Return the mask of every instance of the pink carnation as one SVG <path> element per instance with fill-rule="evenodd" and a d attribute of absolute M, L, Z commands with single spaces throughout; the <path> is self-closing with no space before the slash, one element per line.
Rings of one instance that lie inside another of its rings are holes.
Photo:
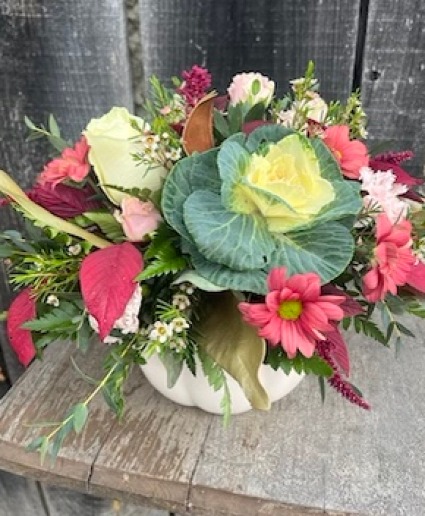
<path fill-rule="evenodd" d="M 331 151 L 341 167 L 343 175 L 350 179 L 359 179 L 361 167 L 368 166 L 369 161 L 368 152 L 366 146 L 358 140 L 349 140 L 349 127 L 345 125 L 336 125 L 328 128 L 324 131 L 323 140 Z"/>
<path fill-rule="evenodd" d="M 320 277 L 314 273 L 296 274 L 287 279 L 285 266 L 271 270 L 267 279 L 269 291 L 265 298 L 265 303 L 257 303 L 253 304 L 245 302 L 239 303 L 239 308 L 246 322 L 261 329 L 258 335 L 268 340 L 274 346 L 280 344 L 290 358 L 295 357 L 298 349 L 305 357 L 311 357 L 315 350 L 317 340 L 326 340 L 326 332 L 334 331 L 333 321 L 340 321 L 344 316 L 344 311 L 339 305 L 344 303 L 346 297 L 333 295 L 321 295 Z"/>
<path fill-rule="evenodd" d="M 374 257 L 372 263 L 372 268 L 366 274 L 363 279 L 363 293 L 366 299 L 371 302 L 375 302 L 384 298 L 388 292 L 394 295 L 397 293 L 397 287 L 406 284 L 409 278 L 415 259 L 411 247 L 411 223 L 405 220 L 393 226 L 386 214 L 382 213 L 376 218 L 376 235 L 377 245 L 374 250 Z"/>
<path fill-rule="evenodd" d="M 136 198 L 132 197 L 125 197 L 121 204 L 122 213 L 116 216 L 122 225 L 123 230 L 128 240 L 132 242 L 139 242 L 143 240 L 144 236 L 156 230 L 162 219 L 162 217 L 151 201 L 143 202 Z"/>
<path fill-rule="evenodd" d="M 60 157 L 52 160 L 45 166 L 38 178 L 39 184 L 52 183 L 54 186 L 59 183 L 69 179 L 76 182 L 82 182 L 88 174 L 90 169 L 90 166 L 87 160 L 87 156 L 89 149 L 85 136 L 84 136 L 75 144 L 74 148 L 65 148 Z"/>

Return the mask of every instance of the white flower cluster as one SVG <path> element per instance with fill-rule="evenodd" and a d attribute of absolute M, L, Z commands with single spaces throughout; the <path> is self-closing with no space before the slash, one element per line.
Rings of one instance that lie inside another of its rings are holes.
<path fill-rule="evenodd" d="M 138 317 L 142 300 L 142 294 L 140 286 L 138 284 L 133 294 L 126 306 L 125 310 L 121 317 L 116 320 L 112 329 L 120 330 L 123 335 L 137 332 L 139 328 L 139 319 Z M 89 315 L 89 323 L 96 333 L 99 333 L 99 328 L 98 321 L 93 316 Z M 121 339 L 113 336 L 107 336 L 103 341 L 104 343 L 113 344 L 121 341 Z"/>
<path fill-rule="evenodd" d="M 307 91 L 304 98 L 301 100 L 295 100 L 289 110 L 284 110 L 277 113 L 276 118 L 276 122 L 284 127 L 296 129 L 305 132 L 307 129 L 307 120 L 312 120 L 318 123 L 323 123 L 326 118 L 328 110 L 328 105 L 318 93 L 313 91 Z"/>
<path fill-rule="evenodd" d="M 165 164 L 169 161 L 174 162 L 178 161 L 182 155 L 182 149 L 179 147 L 173 147 L 170 143 L 170 135 L 166 132 L 164 132 L 160 135 L 153 133 L 149 124 L 146 123 L 143 130 L 143 133 L 140 140 L 141 147 L 140 154 L 144 160 L 148 162 Z"/>
<path fill-rule="evenodd" d="M 170 348 L 175 350 L 178 352 L 186 347 L 186 341 L 181 336 L 186 329 L 190 327 L 189 321 L 182 317 L 178 317 L 173 319 L 170 323 L 160 321 L 156 321 L 150 329 L 149 332 L 149 340 L 158 342 L 160 344 L 167 344 Z"/>
<path fill-rule="evenodd" d="M 362 191 L 367 192 L 363 198 L 363 202 L 366 209 L 377 210 L 385 212 L 392 224 L 405 219 L 408 213 L 409 205 L 407 201 L 399 198 L 399 196 L 407 192 L 407 187 L 401 184 L 397 184 L 395 175 L 391 170 L 385 171 L 375 171 L 368 167 L 362 167 L 360 170 L 360 177 L 362 181 Z"/>

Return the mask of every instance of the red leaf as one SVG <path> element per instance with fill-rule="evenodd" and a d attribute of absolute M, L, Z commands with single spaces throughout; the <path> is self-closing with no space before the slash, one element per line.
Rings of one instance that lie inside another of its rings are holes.
<path fill-rule="evenodd" d="M 369 163 L 369 165 L 374 171 L 379 170 L 384 171 L 391 170 L 396 177 L 396 182 L 403 184 L 407 186 L 415 186 L 423 184 L 424 180 L 423 179 L 412 176 L 405 170 L 397 164 L 385 161 L 372 158 Z"/>
<path fill-rule="evenodd" d="M 80 271 L 80 282 L 83 299 L 88 311 L 97 321 L 99 325 L 99 332 L 101 340 L 108 336 L 113 327 L 116 320 L 121 317 L 135 289 L 134 278 L 143 270 L 143 260 L 141 254 L 130 242 L 126 242 L 95 251 L 84 259 Z"/>
<path fill-rule="evenodd" d="M 350 370 L 350 364 L 348 350 L 345 342 L 341 334 L 336 327 L 333 331 L 326 334 L 326 339 L 333 345 L 330 352 L 332 357 L 337 363 L 348 378 Z"/>
<path fill-rule="evenodd" d="M 76 188 L 61 184 L 53 185 L 53 183 L 45 183 L 43 184 L 36 184 L 28 193 L 29 198 L 55 215 L 67 219 L 72 218 L 85 212 L 99 209 L 102 205 L 97 201 L 91 200 L 95 193 L 89 185 L 82 188 Z"/>
<path fill-rule="evenodd" d="M 26 368 L 35 356 L 36 352 L 35 346 L 32 339 L 31 331 L 21 328 L 22 324 L 35 318 L 36 316 L 36 306 L 34 298 L 32 297 L 30 287 L 19 293 L 17 297 L 12 302 L 9 309 L 7 319 L 7 332 L 11 346 L 20 361 Z"/>
<path fill-rule="evenodd" d="M 327 284 L 322 287 L 321 291 L 322 295 L 334 295 L 341 296 L 345 297 L 345 301 L 339 306 L 343 309 L 345 317 L 350 317 L 361 314 L 364 311 L 361 305 L 357 301 L 344 291 L 335 286 L 331 284 Z"/>

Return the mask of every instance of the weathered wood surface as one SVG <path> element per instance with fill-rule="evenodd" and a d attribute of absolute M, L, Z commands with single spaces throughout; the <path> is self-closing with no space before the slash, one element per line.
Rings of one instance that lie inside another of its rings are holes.
<path fill-rule="evenodd" d="M 393 140 L 396 150 L 414 149 L 416 156 L 411 168 L 416 174 L 423 174 L 425 161 L 425 3 L 421 0 L 405 0 L 401 2 L 394 0 L 371 0 L 368 15 L 362 86 L 364 105 L 370 120 L 369 129 L 371 141 Z"/>
<path fill-rule="evenodd" d="M 24 447 L 38 431 L 22 426 L 25 422 L 49 419 L 64 413 L 69 406 L 82 398 L 88 388 L 71 367 L 69 361 L 70 347 L 59 343 L 51 349 L 42 363 L 35 363 L 0 404 L 0 467 L 10 471 L 93 494 L 121 498 L 182 513 L 225 515 L 266 515 L 337 514 L 399 515 L 422 516 L 425 503 L 425 376 L 425 352 L 424 323 L 410 320 L 403 321 L 419 336 L 416 340 L 407 339 L 397 360 L 394 352 L 362 337 L 351 335 L 349 339 L 353 367 L 352 380 L 360 386 L 374 409 L 369 413 L 352 406 L 330 391 L 322 408 L 316 378 L 308 378 L 289 396 L 274 405 L 269 413 L 252 412 L 235 417 L 229 429 L 223 429 L 220 418 L 173 404 L 156 393 L 135 369 L 129 387 L 130 395 L 126 416 L 123 422 L 117 422 L 100 399 L 94 402 L 91 423 L 81 435 L 67 442 L 53 469 L 47 465 L 41 466 L 37 455 L 26 452 Z M 96 377 L 101 350 L 97 348 L 79 362 Z"/>
<path fill-rule="evenodd" d="M 323 94 L 329 98 L 345 98 L 352 89 L 360 1 L 309 0 L 301 2 L 297 0 L 265 0 L 247 1 L 241 0 L 215 1 L 174 0 L 139 0 L 142 58 L 145 80 L 154 73 L 165 80 L 196 63 L 207 66 L 214 76 L 214 87 L 224 92 L 234 74 L 252 70 L 263 72 L 275 80 L 281 93 L 288 90 L 288 81 L 302 75 L 309 59 L 315 60 L 321 81 Z"/>

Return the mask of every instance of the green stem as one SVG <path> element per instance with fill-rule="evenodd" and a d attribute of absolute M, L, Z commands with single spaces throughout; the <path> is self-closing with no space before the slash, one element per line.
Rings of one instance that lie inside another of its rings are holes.
<path fill-rule="evenodd" d="M 115 362 L 115 363 L 108 372 L 103 378 L 92 392 L 82 403 L 87 407 L 94 398 L 103 388 L 107 383 L 110 378 L 118 366 L 120 362 Z M 68 422 L 72 420 L 73 416 L 72 414 L 61 422 L 59 426 L 53 430 L 50 434 L 47 435 L 47 441 L 53 438 Z M 120 354 L 119 357 L 122 359 L 127 354 L 134 342 L 135 338 L 133 338 Z"/>

